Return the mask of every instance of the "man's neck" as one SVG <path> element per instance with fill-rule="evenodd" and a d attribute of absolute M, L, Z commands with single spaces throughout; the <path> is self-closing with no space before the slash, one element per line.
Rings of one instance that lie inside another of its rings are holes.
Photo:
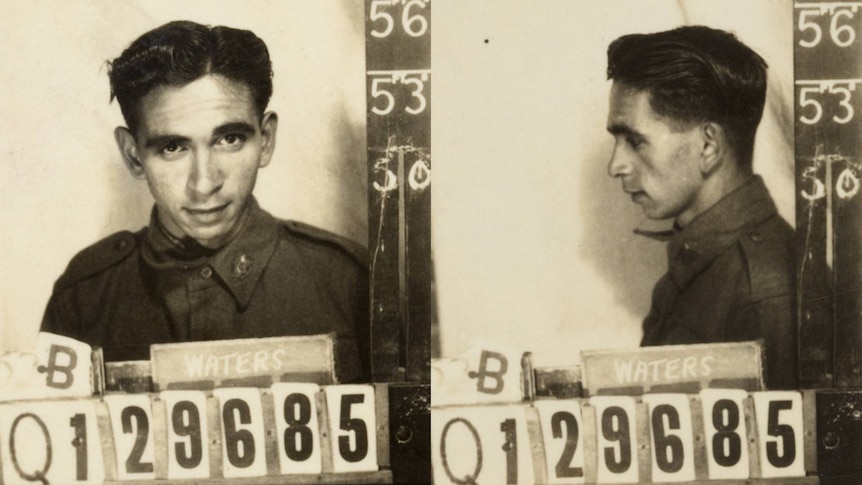
<path fill-rule="evenodd" d="M 694 210 L 675 219 L 675 226 L 684 227 L 699 215 L 712 207 L 722 199 L 740 187 L 754 175 L 750 170 L 741 170 L 733 166 L 709 175 L 704 181 L 694 206 Z"/>

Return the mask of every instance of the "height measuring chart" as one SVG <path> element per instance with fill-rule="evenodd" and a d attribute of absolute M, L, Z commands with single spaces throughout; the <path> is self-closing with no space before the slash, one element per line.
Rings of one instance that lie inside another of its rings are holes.
<path fill-rule="evenodd" d="M 429 381 L 430 371 L 431 279 L 430 220 L 431 156 L 430 149 L 431 65 L 430 57 L 431 9 L 430 0 L 366 0 L 366 69 L 369 218 L 369 252 L 371 281 L 372 339 L 378 343 L 372 355 L 372 372 L 375 382 L 392 381 L 400 379 L 400 368 L 405 368 L 407 381 Z"/>
<path fill-rule="evenodd" d="M 862 2 L 794 2 L 796 167 L 797 187 L 797 228 L 799 256 L 800 320 L 801 363 L 803 385 L 822 385 L 830 367 L 833 352 L 835 365 L 834 374 L 836 387 L 860 386 L 862 358 L 851 350 L 862 345 L 861 319 L 862 245 L 862 167 L 859 156 L 862 131 L 862 93 L 857 89 L 862 83 Z M 830 300 L 834 302 L 834 321 L 829 309 Z"/>

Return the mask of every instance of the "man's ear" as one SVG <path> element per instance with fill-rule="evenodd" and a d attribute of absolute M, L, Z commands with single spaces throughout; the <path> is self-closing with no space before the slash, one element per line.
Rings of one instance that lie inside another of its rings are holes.
<path fill-rule="evenodd" d="M 122 157 L 127 167 L 134 178 L 139 179 L 145 179 L 145 174 L 144 169 L 139 157 L 136 142 L 134 136 L 127 127 L 117 127 L 114 132 L 115 138 Z"/>
<path fill-rule="evenodd" d="M 713 122 L 707 122 L 702 125 L 700 130 L 702 145 L 701 151 L 700 166 L 701 172 L 705 175 L 714 172 L 722 163 L 727 154 L 727 143 L 726 132 L 722 126 Z"/>
<path fill-rule="evenodd" d="M 278 116 L 274 111 L 265 113 L 261 122 L 261 134 L 262 138 L 261 155 L 259 163 L 259 167 L 264 167 L 270 163 L 274 150 L 276 142 L 276 136 L 278 121 Z"/>

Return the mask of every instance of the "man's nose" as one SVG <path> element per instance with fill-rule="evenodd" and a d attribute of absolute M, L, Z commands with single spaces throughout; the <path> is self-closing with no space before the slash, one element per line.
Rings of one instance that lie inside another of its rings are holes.
<path fill-rule="evenodd" d="M 201 196 L 207 196 L 219 191 L 223 184 L 223 176 L 216 162 L 213 158 L 210 150 L 206 149 L 200 149 L 195 151 L 188 180 L 188 188 L 194 195 Z"/>
<path fill-rule="evenodd" d="M 627 153 L 627 150 L 620 146 L 620 143 L 615 143 L 611 157 L 608 163 L 608 174 L 612 177 L 618 177 L 630 174 L 632 165 L 630 160 L 631 154 Z"/>

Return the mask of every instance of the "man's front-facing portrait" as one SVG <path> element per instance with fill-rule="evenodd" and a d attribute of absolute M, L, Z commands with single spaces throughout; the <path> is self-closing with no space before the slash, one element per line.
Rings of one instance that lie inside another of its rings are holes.
<path fill-rule="evenodd" d="M 54 209 L 43 213 L 45 249 L 54 248 L 50 258 L 36 257 L 43 267 L 21 286 L 30 293 L 14 308 L 7 304 L 4 314 L 4 350 L 26 348 L 27 334 L 42 330 L 74 338 L 103 349 L 106 361 L 148 360 L 151 344 L 248 338 L 335 334 L 335 369 L 341 383 L 368 379 L 369 323 L 363 147 L 355 141 L 365 137 L 361 31 L 323 35 L 304 28 L 311 19 L 326 18 L 335 25 L 362 24 L 362 5 L 297 6 L 277 20 L 250 20 L 251 14 L 226 15 L 222 7 L 203 13 L 178 5 L 153 14 L 154 6 L 128 4 L 92 17 L 82 7 L 68 13 L 88 25 L 118 14 L 128 20 L 125 28 L 106 31 L 101 41 L 78 37 L 79 64 L 89 67 L 68 71 L 68 83 L 53 86 L 78 119 L 64 130 L 45 130 L 42 143 L 28 146 L 25 152 L 38 161 L 61 138 L 66 152 L 55 151 L 46 180 L 57 180 L 74 163 L 76 175 L 51 196 L 31 185 L 42 206 Z M 10 45 L 23 44 L 31 34 L 18 28 L 10 33 Z M 30 57 L 12 57 L 20 72 L 31 72 Z M 34 240 L 28 225 L 18 224 L 20 240 Z M 34 96 L 32 112 L 48 109 L 48 101 Z M 55 103 L 56 115 L 47 126 L 62 126 L 63 110 Z M 69 36 L 71 31 L 57 26 L 48 38 Z M 40 293 L 33 289 L 38 281 L 47 303 L 36 309 Z M 30 83 L 42 89 L 42 80 L 60 77 L 32 76 Z M 52 68 L 63 69 L 63 61 L 45 63 Z M 21 216 L 33 219 L 22 201 Z M 26 92 L 12 76 L 9 85 Z M 51 231 L 62 231 L 65 240 L 57 240 Z M 82 210 L 88 203 L 98 210 Z M 15 129 L 26 127 L 26 117 Z"/>
<path fill-rule="evenodd" d="M 360 246 L 328 232 L 301 223 L 278 220 L 260 207 L 252 194 L 259 169 L 269 164 L 276 146 L 277 114 L 266 109 L 272 93 L 272 68 L 266 44 L 251 31 L 176 20 L 145 33 L 109 64 L 111 95 L 119 104 L 127 125 L 116 128 L 115 137 L 123 160 L 133 177 L 145 181 L 155 201 L 148 226 L 140 231 L 116 233 L 78 253 L 57 282 L 42 323 L 42 330 L 69 336 L 103 348 L 107 360 L 146 360 L 150 345 L 157 343 L 336 333 L 337 364 L 342 381 L 367 377 L 368 299 L 366 256 Z"/>
<path fill-rule="evenodd" d="M 620 181 L 622 190 L 650 219 L 673 220 L 672 230 L 654 233 L 639 231 L 645 236 L 667 241 L 668 270 L 654 288 L 651 310 L 644 320 L 642 346 L 741 341 L 763 339 L 767 353 L 766 381 L 771 387 L 792 388 L 796 386 L 797 339 L 795 318 L 794 231 L 780 216 L 762 179 L 752 169 L 755 136 L 766 98 L 767 65 L 762 58 L 730 33 L 702 26 L 690 26 L 657 33 L 625 35 L 609 45 L 607 75 L 613 82 L 610 93 L 607 126 L 615 141 L 607 173 Z"/>

